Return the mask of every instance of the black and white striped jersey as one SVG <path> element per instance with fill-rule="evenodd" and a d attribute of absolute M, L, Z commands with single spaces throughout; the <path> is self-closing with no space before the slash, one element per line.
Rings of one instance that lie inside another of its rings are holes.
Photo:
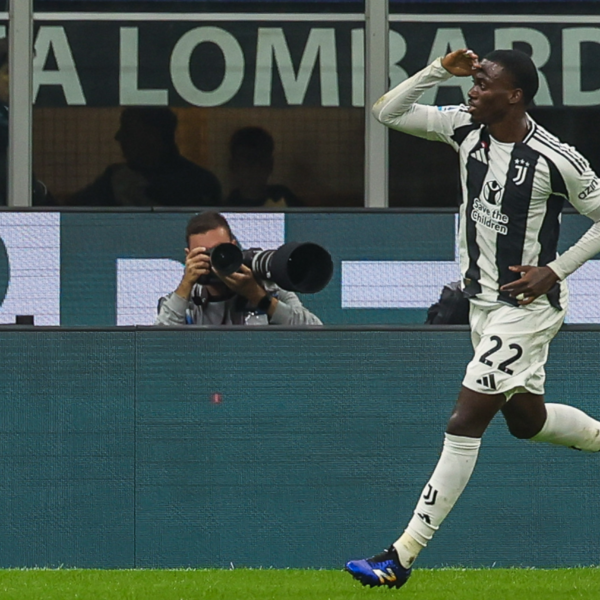
<path fill-rule="evenodd" d="M 501 286 L 521 277 L 507 268 L 513 265 L 545 266 L 556 258 L 562 208 L 565 200 L 570 200 L 579 211 L 585 214 L 600 208 L 600 182 L 586 160 L 573 148 L 561 142 L 531 119 L 529 133 L 521 143 L 502 143 L 490 137 L 485 126 L 472 124 L 470 116 L 462 107 L 457 107 L 453 118 L 450 110 L 440 111 L 443 116 L 452 118 L 457 125 L 448 141 L 458 150 L 460 158 L 462 197 L 459 245 L 461 268 L 466 294 L 486 300 L 497 300 L 517 304 L 515 300 L 498 290 Z M 558 288 L 547 295 L 553 305 L 558 306 Z"/>
<path fill-rule="evenodd" d="M 500 290 L 501 286 L 521 277 L 507 268 L 513 265 L 544 266 L 556 259 L 561 213 L 565 200 L 569 200 L 578 211 L 587 215 L 597 215 L 600 210 L 600 182 L 586 160 L 573 148 L 561 142 L 531 119 L 529 133 L 521 143 L 502 143 L 491 137 L 485 126 L 473 122 L 465 106 L 433 107 L 414 103 L 425 89 L 450 76 L 441 65 L 440 59 L 387 94 L 375 105 L 373 112 L 377 118 L 390 127 L 428 139 L 448 143 L 459 153 L 462 200 L 460 208 L 459 251 L 464 288 L 468 295 L 482 301 L 518 303 Z M 560 291 L 557 285 L 548 295 L 550 302 L 558 308 Z"/>

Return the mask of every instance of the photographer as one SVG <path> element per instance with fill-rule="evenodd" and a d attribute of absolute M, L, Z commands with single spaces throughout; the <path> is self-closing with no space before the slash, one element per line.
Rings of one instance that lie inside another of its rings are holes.
<path fill-rule="evenodd" d="M 209 251 L 222 243 L 237 243 L 225 218 L 218 212 L 205 212 L 195 216 L 189 221 L 186 231 L 187 245 L 184 277 L 176 290 L 159 301 L 159 311 L 155 325 L 180 325 L 187 324 L 210 325 L 270 324 L 285 325 L 322 325 L 321 321 L 304 307 L 295 293 L 282 289 L 272 282 L 257 280 L 249 267 L 242 265 L 238 271 L 226 276 L 221 275 L 211 267 Z M 200 285 L 197 280 L 212 273 L 218 276 L 218 281 Z"/>

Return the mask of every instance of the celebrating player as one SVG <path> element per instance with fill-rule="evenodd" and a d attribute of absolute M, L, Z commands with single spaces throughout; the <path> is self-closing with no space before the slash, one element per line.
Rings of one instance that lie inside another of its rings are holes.
<path fill-rule="evenodd" d="M 413 135 L 450 144 L 459 154 L 462 192 L 459 237 L 463 289 L 470 302 L 470 322 L 474 356 L 467 368 L 458 399 L 447 426 L 441 457 L 418 502 L 414 514 L 402 536 L 386 551 L 370 558 L 347 562 L 346 570 L 365 585 L 396 587 L 403 586 L 420 551 L 426 546 L 465 488 L 475 465 L 483 433 L 496 413 L 500 410 L 512 435 L 518 438 L 552 443 L 590 452 L 600 452 L 600 423 L 572 406 L 544 403 L 544 370 L 549 344 L 563 322 L 569 296 L 564 279 L 600 251 L 600 182 L 586 160 L 573 148 L 563 143 L 533 121 L 525 110 L 538 90 L 538 74 L 529 56 L 516 50 L 495 50 L 480 61 L 474 51 L 461 49 L 442 57 L 383 96 L 373 107 L 375 117 L 389 127 Z M 424 91 L 453 76 L 474 78 L 467 106 L 430 107 L 416 103 Z M 585 235 L 563 255 L 557 257 L 560 215 L 565 199 L 595 222 Z"/>

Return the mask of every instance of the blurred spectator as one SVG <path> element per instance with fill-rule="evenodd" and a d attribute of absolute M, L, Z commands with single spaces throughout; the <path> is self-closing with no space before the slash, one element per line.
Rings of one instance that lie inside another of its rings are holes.
<path fill-rule="evenodd" d="M 272 136 L 266 131 L 259 127 L 246 127 L 236 131 L 230 141 L 230 159 L 229 166 L 235 187 L 226 200 L 225 205 L 232 207 L 263 207 L 280 208 L 302 206 L 301 202 L 291 190 L 283 185 L 273 184 L 269 185 L 268 181 L 272 173 L 274 164 L 273 154 L 274 150 L 274 142 Z"/>
<path fill-rule="evenodd" d="M 177 126 L 177 116 L 167 107 L 128 107 L 121 112 L 120 127 L 115 136 L 120 145 L 126 162 L 110 165 L 101 176 L 89 186 L 73 195 L 67 202 L 71 205 L 102 206 L 214 206 L 221 203 L 221 186 L 214 174 L 181 156 L 175 141 L 175 133 Z"/>
<path fill-rule="evenodd" d="M 0 205 L 6 206 L 8 203 L 8 155 L 9 133 L 9 115 L 8 111 L 9 99 L 9 61 L 8 42 L 7 38 L 0 38 Z M 55 201 L 47 189 L 45 185 L 34 176 L 32 184 L 32 201 L 33 205 L 55 205 Z"/>

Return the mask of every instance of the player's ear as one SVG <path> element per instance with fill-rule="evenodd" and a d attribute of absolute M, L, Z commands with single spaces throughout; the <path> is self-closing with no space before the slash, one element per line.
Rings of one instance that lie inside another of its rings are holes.
<path fill-rule="evenodd" d="M 517 104 L 523 101 L 523 90 L 520 88 L 515 88 L 511 93 L 509 97 L 509 103 L 512 104 Z"/>
<path fill-rule="evenodd" d="M 184 248 L 186 259 L 187 257 L 188 256 L 190 251 L 189 248 L 185 248 L 185 250 Z"/>

